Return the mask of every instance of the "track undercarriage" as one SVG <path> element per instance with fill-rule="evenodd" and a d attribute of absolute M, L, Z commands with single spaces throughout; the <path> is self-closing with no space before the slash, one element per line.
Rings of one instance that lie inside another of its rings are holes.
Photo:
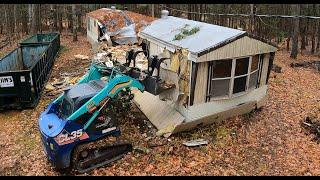
<path fill-rule="evenodd" d="M 110 138 L 105 138 L 98 141 L 80 145 L 75 148 L 73 155 L 72 163 L 74 171 L 81 173 L 85 173 L 90 171 L 96 168 L 107 165 L 123 157 L 128 152 L 132 151 L 132 145 L 128 142 L 115 137 L 108 137 Z"/>

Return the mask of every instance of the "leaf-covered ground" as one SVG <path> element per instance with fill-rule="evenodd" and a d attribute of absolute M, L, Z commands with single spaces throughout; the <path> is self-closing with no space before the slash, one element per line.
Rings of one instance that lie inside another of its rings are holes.
<path fill-rule="evenodd" d="M 131 152 L 122 159 L 108 166 L 97 169 L 88 174 L 93 175 L 320 175 L 320 145 L 311 140 L 313 135 L 306 135 L 304 130 L 299 123 L 311 112 L 320 112 L 320 74 L 313 69 L 303 68 L 292 68 L 288 65 L 294 61 L 289 58 L 289 53 L 285 51 L 276 52 L 275 63 L 282 66 L 283 73 L 271 73 L 269 83 L 268 100 L 265 106 L 259 111 L 229 119 L 219 125 L 214 125 L 173 136 L 168 139 L 153 137 L 154 131 L 153 127 L 143 124 L 145 118 L 137 111 L 132 111 L 129 117 L 121 121 L 122 135 L 132 141 L 134 146 L 143 150 Z M 36 109 L 4 111 L 0 113 L 0 167 L 0 175 L 58 175 L 47 161 L 41 146 L 39 133 L 37 125 L 38 116 L 54 97 L 44 95 Z M 90 55 L 90 45 L 83 36 L 79 36 L 79 42 L 73 43 L 72 36 L 62 36 L 61 41 L 63 48 L 60 56 L 56 61 L 50 80 L 61 78 L 61 73 L 71 74 L 77 72 L 81 75 L 85 72 L 90 62 L 89 60 L 82 61 L 74 58 L 75 54 Z M 209 140 L 209 145 L 193 148 L 185 147 L 182 142 L 198 138 L 204 138 Z M 318 58 L 306 55 L 300 55 L 296 61 L 305 60 L 310 61 Z"/>

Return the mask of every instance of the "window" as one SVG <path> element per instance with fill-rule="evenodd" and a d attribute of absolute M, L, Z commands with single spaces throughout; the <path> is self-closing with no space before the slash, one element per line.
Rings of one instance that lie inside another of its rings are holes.
<path fill-rule="evenodd" d="M 261 64 L 260 55 L 256 55 L 251 57 L 245 57 L 236 59 L 216 60 L 209 63 L 209 76 L 210 82 L 208 82 L 208 96 L 214 98 L 230 98 L 242 94 L 247 91 L 256 88 L 258 85 L 258 81 L 260 65 Z"/>

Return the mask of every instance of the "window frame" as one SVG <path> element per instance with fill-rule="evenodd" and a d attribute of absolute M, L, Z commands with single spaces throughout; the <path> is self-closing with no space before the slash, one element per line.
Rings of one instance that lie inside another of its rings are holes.
<path fill-rule="evenodd" d="M 89 32 L 91 32 L 91 20 L 89 16 L 88 19 L 86 20 L 88 20 L 87 24 Z"/>
<path fill-rule="evenodd" d="M 213 76 L 213 71 L 212 66 L 210 63 L 209 68 L 208 83 L 211 83 L 206 86 L 208 86 L 207 97 L 209 97 L 209 101 L 214 100 L 220 100 L 229 99 L 241 96 L 250 92 L 259 87 L 258 79 L 259 79 L 261 73 L 261 69 L 262 63 L 261 56 L 263 56 L 263 54 L 258 54 L 254 55 L 248 56 L 243 56 L 235 58 L 231 58 L 219 60 L 216 61 L 221 61 L 225 60 L 232 59 L 231 75 L 230 77 L 218 78 L 212 78 Z M 216 80 L 230 80 L 229 83 L 229 91 L 228 95 L 214 97 L 211 93 L 211 88 L 212 90 L 213 82 Z M 237 59 L 242 59 L 244 58 L 249 58 L 247 73 L 237 76 L 235 76 L 236 64 Z M 238 78 L 245 77 L 246 75 L 246 80 L 245 91 L 242 91 L 237 93 L 233 93 L 234 84 L 234 80 Z M 250 88 L 249 86 L 250 76 L 255 73 L 256 71 L 258 74 L 257 85 Z M 251 72 L 251 68 L 253 56 L 258 56 L 258 65 L 257 69 Z"/>

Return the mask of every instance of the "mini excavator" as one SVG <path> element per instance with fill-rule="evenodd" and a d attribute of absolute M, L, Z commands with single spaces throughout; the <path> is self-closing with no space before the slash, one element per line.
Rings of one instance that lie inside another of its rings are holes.
<path fill-rule="evenodd" d="M 125 114 L 130 108 L 131 101 L 135 96 L 130 90 L 135 87 L 142 92 L 146 91 L 156 95 L 164 91 L 175 87 L 174 84 L 165 82 L 159 77 L 160 68 L 160 64 L 169 58 L 160 58 L 156 56 L 149 56 L 147 50 L 138 51 L 131 49 L 126 56 L 126 63 L 121 64 L 117 61 L 112 61 L 112 66 L 104 62 L 93 60 L 87 73 L 80 79 L 76 85 L 65 88 L 63 93 L 59 97 L 49 104 L 47 108 L 41 114 L 38 121 L 43 147 L 49 161 L 57 171 L 65 173 L 75 172 L 84 173 L 105 165 L 119 159 L 132 150 L 132 145 L 126 140 L 120 140 L 121 132 L 119 126 L 119 114 Z M 143 71 L 135 66 L 136 55 L 143 52 L 147 56 L 148 62 L 148 69 Z M 158 73 L 153 73 L 156 68 Z M 133 66 L 130 65 L 133 60 Z"/>

